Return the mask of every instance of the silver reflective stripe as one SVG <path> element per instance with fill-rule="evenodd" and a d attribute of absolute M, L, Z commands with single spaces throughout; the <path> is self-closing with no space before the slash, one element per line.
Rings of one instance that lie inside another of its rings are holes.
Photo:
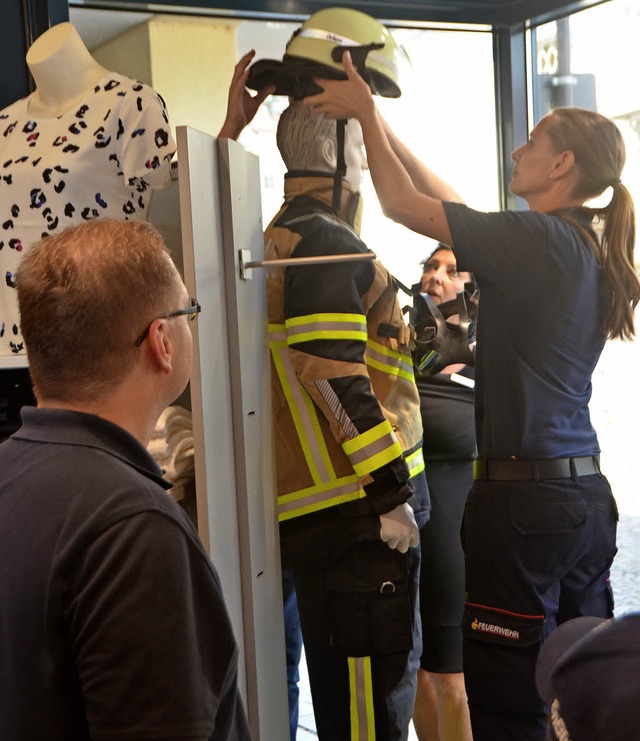
<path fill-rule="evenodd" d="M 304 28 L 298 32 L 298 37 L 303 37 L 326 41 L 330 41 L 340 46 L 348 47 L 351 46 L 364 46 L 361 43 L 334 33 L 318 29 Z M 395 73 L 395 66 L 393 62 L 376 50 L 371 50 L 368 55 L 369 56 Z"/>
<path fill-rule="evenodd" d="M 325 380 L 316 381 L 316 386 L 325 401 L 329 407 L 331 412 L 342 428 L 349 439 L 357 437 L 359 433 L 329 382 Z"/>
<path fill-rule="evenodd" d="M 422 450 L 421 448 L 408 455 L 405 452 L 405 460 L 409 469 L 409 476 L 412 478 L 425 469 L 425 463 Z"/>
<path fill-rule="evenodd" d="M 298 492 L 291 494 L 283 495 L 278 497 L 278 515 L 302 509 L 313 511 L 322 508 L 315 506 L 340 497 L 357 494 L 361 492 L 362 488 L 358 480 L 341 486 L 336 486 L 318 491 L 316 487 L 307 495 L 302 495 Z M 286 502 L 290 497 L 295 497 Z"/>
<path fill-rule="evenodd" d="M 349 331 L 362 332 L 366 332 L 366 323 L 355 321 L 351 322 L 337 321 L 311 321 L 304 324 L 292 325 L 287 325 L 287 332 L 290 340 L 297 335 L 312 332 Z"/>
<path fill-rule="evenodd" d="M 398 442 L 393 431 L 376 440 L 362 448 L 349 453 L 349 458 L 353 465 L 357 464 L 370 458 L 377 454 L 386 450 Z"/>
<path fill-rule="evenodd" d="M 372 690 L 371 657 L 349 657 L 349 662 L 351 695 L 350 702 L 351 724 L 351 736 L 350 741 L 375 741 L 376 737 Z"/>
<path fill-rule="evenodd" d="M 382 353 L 373 349 L 369 342 L 366 349 L 366 356 L 381 363 L 400 369 L 413 374 L 413 368 L 410 360 L 405 356 L 398 357 L 385 354 Z"/>
<path fill-rule="evenodd" d="M 311 28 L 301 28 L 297 36 L 298 38 L 302 37 L 311 38 L 318 40 L 332 41 L 338 45 L 345 46 L 361 46 L 359 42 L 329 31 Z"/>
<path fill-rule="evenodd" d="M 289 392 L 296 408 L 291 410 L 294 420 L 298 419 L 303 428 L 309 452 L 312 456 L 320 482 L 330 482 L 331 476 L 327 469 L 317 442 L 316 433 L 303 394 L 305 393 L 303 388 L 300 384 L 291 362 L 288 346 L 276 346 L 272 344 L 272 353 L 277 354 L 285 374 Z M 286 341 L 286 332 L 270 332 L 271 342 L 281 342 Z"/>
<path fill-rule="evenodd" d="M 272 342 L 286 342 L 287 336 L 286 332 L 284 329 L 281 331 L 269 331 L 269 337 Z"/>

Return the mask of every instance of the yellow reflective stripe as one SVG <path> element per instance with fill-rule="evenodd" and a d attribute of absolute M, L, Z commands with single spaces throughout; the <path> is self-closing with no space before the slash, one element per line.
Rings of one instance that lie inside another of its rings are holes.
<path fill-rule="evenodd" d="M 271 341 L 286 341 L 286 325 L 282 324 L 268 323 L 268 331 L 269 337 Z"/>
<path fill-rule="evenodd" d="M 286 321 L 287 340 L 290 345 L 316 340 L 353 340 L 367 342 L 366 316 L 357 314 L 319 313 L 309 315 L 294 317 Z"/>
<path fill-rule="evenodd" d="M 335 472 L 322 433 L 313 400 L 299 382 L 293 368 L 286 343 L 282 338 L 281 325 L 270 325 L 270 349 L 276 371 L 295 425 L 296 431 L 312 480 L 317 484 L 335 479 Z"/>
<path fill-rule="evenodd" d="M 413 371 L 409 372 L 400 368 L 394 367 L 387 364 L 381 363 L 367 355 L 365 358 L 366 365 L 384 373 L 401 377 L 412 382 L 415 380 Z"/>
<path fill-rule="evenodd" d="M 281 522 L 347 502 L 363 498 L 366 494 L 359 481 L 358 476 L 352 475 L 323 484 L 312 486 L 302 490 L 278 496 L 278 520 Z"/>
<path fill-rule="evenodd" d="M 353 439 L 344 442 L 342 446 L 357 474 L 361 477 L 379 468 L 402 455 L 402 449 L 388 420 L 387 419 Z"/>
<path fill-rule="evenodd" d="M 389 421 L 385 419 L 377 425 L 364 432 L 353 439 L 346 441 L 343 445 L 346 454 L 350 456 L 355 453 L 366 448 L 368 446 L 388 434 L 393 434 L 393 430 Z"/>
<path fill-rule="evenodd" d="M 414 376 L 412 362 L 410 357 L 402 353 L 393 350 L 371 340 L 368 340 L 365 357 L 366 364 L 382 372 L 399 376 L 414 382 Z"/>
<path fill-rule="evenodd" d="M 422 357 L 418 366 L 419 370 L 423 370 L 429 363 L 434 356 L 437 356 L 437 351 L 431 350 L 427 355 Z"/>
<path fill-rule="evenodd" d="M 412 368 L 412 360 L 407 354 L 387 347 L 370 339 L 367 344 L 368 346 L 368 351 L 384 357 L 392 364 L 403 366 L 408 369 Z"/>
<path fill-rule="evenodd" d="M 350 741 L 376 741 L 375 719 L 373 697 L 373 687 L 370 657 L 348 657 L 350 700 L 350 720 L 351 732 Z"/>
<path fill-rule="evenodd" d="M 425 469 L 425 465 L 422 448 L 420 448 L 406 456 L 405 460 L 409 469 L 409 476 L 412 478 L 417 475 Z"/>
<path fill-rule="evenodd" d="M 352 340 L 362 342 L 366 342 L 367 337 L 367 333 L 363 332 L 344 330 L 335 330 L 331 331 L 325 330 L 318 330 L 299 334 L 288 338 L 288 344 L 293 345 L 318 340 Z"/>
<path fill-rule="evenodd" d="M 362 325 L 366 328 L 366 318 L 364 314 L 346 313 L 315 313 L 313 314 L 293 317 L 286 320 L 285 324 L 288 330 L 293 327 L 303 326 L 307 324 L 314 324 L 320 322 L 343 323 L 350 323 Z"/>

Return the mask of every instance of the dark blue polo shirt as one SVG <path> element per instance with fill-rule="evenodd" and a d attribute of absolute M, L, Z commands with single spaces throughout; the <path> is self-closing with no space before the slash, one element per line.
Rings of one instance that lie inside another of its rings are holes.
<path fill-rule="evenodd" d="M 602 325 L 603 289 L 601 272 L 590 244 L 577 228 L 556 216 L 531 211 L 482 213 L 460 204 L 444 203 L 459 270 L 474 272 L 480 287 L 476 366 L 476 420 L 479 456 L 494 459 L 534 459 L 592 455 L 599 452 L 597 437 L 590 421 L 588 406 L 591 395 L 591 377 L 605 342 Z M 584 219 L 577 210 L 572 215 Z"/>
<path fill-rule="evenodd" d="M 165 491 L 168 486 L 147 451 L 126 431 L 97 416 L 60 410 L 23 408 L 23 427 L 0 447 L 0 740 L 5 741 L 148 741 L 152 739 L 249 740 L 249 732 L 236 687 L 237 649 L 216 573 L 189 519 Z"/>

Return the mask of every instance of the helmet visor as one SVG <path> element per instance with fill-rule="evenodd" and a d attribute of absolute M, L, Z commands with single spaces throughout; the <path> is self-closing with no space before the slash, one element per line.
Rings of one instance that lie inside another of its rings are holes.
<path fill-rule="evenodd" d="M 346 79 L 345 73 L 339 70 L 302 59 L 285 56 L 285 60 L 281 62 L 276 60 L 259 60 L 251 66 L 247 85 L 250 89 L 259 90 L 266 86 L 271 84 L 275 86 L 274 95 L 283 95 L 299 99 L 322 92 L 322 88 L 315 83 L 313 78 Z"/>

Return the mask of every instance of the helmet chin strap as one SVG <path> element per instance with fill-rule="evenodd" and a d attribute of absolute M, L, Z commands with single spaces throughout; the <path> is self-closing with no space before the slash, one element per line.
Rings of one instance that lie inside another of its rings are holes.
<path fill-rule="evenodd" d="M 336 168 L 333 179 L 334 179 L 332 201 L 332 209 L 337 215 L 341 206 L 342 180 L 345 176 L 347 170 L 344 152 L 345 148 L 345 134 L 347 119 L 338 119 L 336 122 L 336 137 L 337 141 L 336 162 Z"/>
<path fill-rule="evenodd" d="M 342 180 L 345 176 L 347 169 L 344 154 L 346 119 L 337 119 L 336 124 L 337 150 L 337 157 L 332 200 L 332 209 L 337 214 L 341 205 Z M 361 75 L 369 85 L 375 94 L 376 90 L 365 64 L 367 56 L 370 51 L 384 48 L 384 43 L 372 43 L 365 46 L 336 46 L 332 51 L 332 59 L 341 63 L 344 52 L 348 50 L 356 67 Z"/>

